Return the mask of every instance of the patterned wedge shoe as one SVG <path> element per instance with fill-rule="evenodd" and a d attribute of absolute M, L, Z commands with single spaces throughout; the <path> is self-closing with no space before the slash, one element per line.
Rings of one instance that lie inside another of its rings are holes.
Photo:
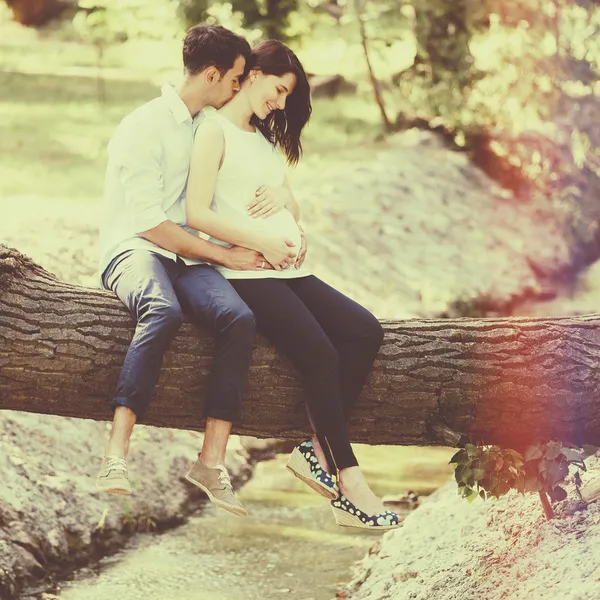
<path fill-rule="evenodd" d="M 330 503 L 337 524 L 341 526 L 368 529 L 374 531 L 384 531 L 400 527 L 403 520 L 398 514 L 392 511 L 388 511 L 375 515 L 368 515 L 359 509 L 347 499 L 344 495 L 340 494 L 338 498 Z"/>
<path fill-rule="evenodd" d="M 311 487 L 315 491 L 329 500 L 333 500 L 337 498 L 339 493 L 336 483 L 335 476 L 328 473 L 322 468 L 315 454 L 312 441 L 308 440 L 295 447 L 291 454 L 287 464 L 287 469 L 295 476 Z"/>

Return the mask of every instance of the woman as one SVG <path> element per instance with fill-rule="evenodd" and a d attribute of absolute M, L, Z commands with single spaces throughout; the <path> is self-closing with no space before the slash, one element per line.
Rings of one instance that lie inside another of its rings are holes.
<path fill-rule="evenodd" d="M 349 442 L 346 420 L 364 385 L 383 339 L 383 331 L 378 321 L 366 310 L 312 275 L 297 256 L 301 243 L 298 208 L 285 177 L 285 167 L 279 149 L 291 165 L 297 163 L 301 153 L 300 135 L 311 114 L 310 91 L 305 72 L 295 54 L 282 43 L 268 39 L 253 50 L 246 76 L 237 95 L 219 111 L 203 120 L 197 129 L 187 189 L 187 221 L 189 226 L 211 235 L 212 241 L 226 245 L 235 244 L 262 252 L 267 261 L 257 271 L 236 271 L 218 267 L 254 313 L 258 327 L 278 349 L 289 357 L 301 373 L 307 392 L 307 411 L 316 436 L 295 448 L 287 465 L 291 472 L 330 500 L 337 524 L 365 528 L 389 529 L 400 525 L 401 517 L 386 509 L 368 486 Z"/>

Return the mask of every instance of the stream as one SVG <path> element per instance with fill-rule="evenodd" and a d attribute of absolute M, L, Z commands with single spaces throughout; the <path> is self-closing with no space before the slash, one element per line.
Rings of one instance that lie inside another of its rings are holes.
<path fill-rule="evenodd" d="M 330 600 L 351 576 L 352 565 L 363 557 L 383 534 L 375 532 L 359 532 L 336 525 L 327 502 L 285 471 L 285 456 L 257 464 L 253 478 L 237 493 L 250 513 L 248 518 L 240 518 L 209 505 L 204 510 L 181 527 L 162 534 L 138 534 L 124 550 L 102 560 L 96 569 L 85 568 L 76 573 L 55 592 L 60 600 L 171 600 L 266 600 L 286 598 L 290 600 Z M 375 491 L 380 494 L 403 494 L 408 484 L 422 493 L 428 493 L 448 478 L 451 470 L 447 463 L 452 451 L 445 448 L 391 448 L 356 446 L 357 455 Z"/>

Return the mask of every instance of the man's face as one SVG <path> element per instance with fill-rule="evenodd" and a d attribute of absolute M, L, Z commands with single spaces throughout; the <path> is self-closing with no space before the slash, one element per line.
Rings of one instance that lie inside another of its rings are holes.
<path fill-rule="evenodd" d="M 231 100 L 235 94 L 240 90 L 240 80 L 244 72 L 245 66 L 245 58 L 240 55 L 236 59 L 231 69 L 224 74 L 216 85 L 212 105 L 218 109 Z"/>

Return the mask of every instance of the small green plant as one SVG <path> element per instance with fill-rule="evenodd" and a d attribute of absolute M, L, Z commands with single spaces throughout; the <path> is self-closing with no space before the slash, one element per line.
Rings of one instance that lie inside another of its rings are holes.
<path fill-rule="evenodd" d="M 581 449 L 554 441 L 537 441 L 526 449 L 524 455 L 512 449 L 504 449 L 496 445 L 480 446 L 467 444 L 451 458 L 450 463 L 455 465 L 455 476 L 459 494 L 470 502 L 479 497 L 485 500 L 490 497 L 499 498 L 512 489 L 516 489 L 519 493 L 535 492 L 539 494 L 547 520 L 553 518 L 554 514 L 548 498 L 554 501 L 564 500 L 568 495 L 562 485 L 569 472 L 570 464 L 586 471 L 584 458 L 597 450 L 594 446 Z M 581 482 L 578 471 L 575 476 L 577 486 Z"/>
<path fill-rule="evenodd" d="M 139 513 L 135 514 L 133 509 L 133 505 L 129 499 L 126 499 L 123 504 L 123 515 L 121 521 L 121 528 L 122 532 L 126 533 L 143 532 L 147 533 L 155 531 L 157 528 L 157 524 L 155 519 L 153 516 L 149 507 L 144 507 Z"/>

